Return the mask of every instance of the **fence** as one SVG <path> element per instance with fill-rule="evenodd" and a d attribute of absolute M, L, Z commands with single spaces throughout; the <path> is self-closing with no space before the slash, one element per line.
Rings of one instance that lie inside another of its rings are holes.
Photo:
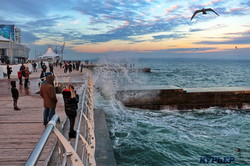
<path fill-rule="evenodd" d="M 95 153 L 95 146 L 94 123 L 94 98 L 93 94 L 94 92 L 93 81 L 91 77 L 89 77 L 88 82 L 83 85 L 82 92 L 80 96 L 80 100 L 79 107 L 80 109 L 79 118 L 77 126 L 77 132 L 76 136 L 75 141 L 69 142 L 63 135 L 57 127 L 57 122 L 58 124 L 59 119 L 58 115 L 54 115 L 52 119 L 48 124 L 43 134 L 40 139 L 35 148 L 29 157 L 26 163 L 26 166 L 31 166 L 35 165 L 38 161 L 41 154 L 52 132 L 54 132 L 58 140 L 59 140 L 58 145 L 58 158 L 60 165 L 64 166 L 66 165 L 83 166 L 87 165 L 96 166 L 96 163 L 94 155 Z M 74 147 L 70 143 L 74 143 Z"/>

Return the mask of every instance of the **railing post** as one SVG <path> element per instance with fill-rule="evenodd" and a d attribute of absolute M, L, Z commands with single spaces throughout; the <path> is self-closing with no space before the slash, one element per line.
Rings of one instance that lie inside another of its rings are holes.
<path fill-rule="evenodd" d="M 74 150 L 73 148 L 66 139 L 57 128 L 54 128 L 54 131 L 56 135 L 60 141 L 63 145 L 65 149 L 67 154 L 70 155 L 71 160 L 73 165 L 76 166 L 84 166 L 84 165 L 78 155 Z"/>

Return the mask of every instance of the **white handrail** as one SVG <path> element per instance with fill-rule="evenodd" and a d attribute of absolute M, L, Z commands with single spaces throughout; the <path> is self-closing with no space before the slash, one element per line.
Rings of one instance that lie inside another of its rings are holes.
<path fill-rule="evenodd" d="M 96 165 L 94 154 L 95 154 L 95 144 L 94 125 L 94 107 L 93 92 L 94 90 L 93 81 L 91 77 L 90 76 L 87 83 L 83 85 L 82 97 L 81 102 L 81 111 L 79 115 L 79 119 L 78 124 L 74 150 L 77 151 L 78 149 L 78 141 L 81 140 L 84 148 L 85 148 L 82 155 L 83 157 L 85 152 L 87 153 L 85 160 L 86 165 L 89 164 L 92 166 Z M 80 133 L 82 124 L 84 124 L 83 135 Z M 81 139 L 78 138 L 80 137 Z"/>
<path fill-rule="evenodd" d="M 59 119 L 58 115 L 54 115 L 53 119 L 48 123 L 47 127 L 39 141 L 26 163 L 26 166 L 36 165 L 37 162 L 44 147 L 51 133 L 54 132 L 60 142 L 63 146 L 64 149 L 60 149 L 60 151 L 65 151 L 64 156 L 62 160 L 64 166 L 67 162 L 67 157 L 70 157 L 71 163 L 75 166 L 82 166 L 87 165 L 96 166 L 95 156 L 95 148 L 96 142 L 95 144 L 94 125 L 94 104 L 93 95 L 94 89 L 93 82 L 92 78 L 89 78 L 87 83 L 82 86 L 83 88 L 81 96 L 81 111 L 78 123 L 76 139 L 75 140 L 75 144 L 74 149 L 72 146 L 56 127 L 56 123 Z M 82 155 L 80 156 L 85 156 L 85 158 L 80 158 L 78 152 L 77 154 L 78 149 L 78 145 L 79 139 L 82 143 L 83 147 Z M 83 125 L 84 129 L 82 131 L 81 127 Z"/>

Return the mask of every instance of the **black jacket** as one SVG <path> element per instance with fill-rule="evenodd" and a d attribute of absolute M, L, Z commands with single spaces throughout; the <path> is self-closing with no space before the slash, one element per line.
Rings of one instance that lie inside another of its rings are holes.
<path fill-rule="evenodd" d="M 12 87 L 11 89 L 12 97 L 14 98 L 18 98 L 19 97 L 19 93 L 16 87 Z"/>
<path fill-rule="evenodd" d="M 64 89 L 62 93 L 64 101 L 65 111 L 66 115 L 70 118 L 72 118 L 76 117 L 77 113 L 77 111 L 76 113 L 78 107 L 77 104 L 79 100 L 79 98 L 77 94 L 75 98 L 71 98 L 71 92 L 69 90 L 65 89 Z"/>

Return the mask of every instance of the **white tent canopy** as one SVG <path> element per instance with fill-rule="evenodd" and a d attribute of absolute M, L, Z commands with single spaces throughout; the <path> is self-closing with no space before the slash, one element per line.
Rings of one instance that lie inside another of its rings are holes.
<path fill-rule="evenodd" d="M 39 57 L 41 58 L 44 59 L 53 59 L 61 57 L 53 51 L 52 48 L 53 47 L 48 46 L 47 52 L 43 55 Z"/>

